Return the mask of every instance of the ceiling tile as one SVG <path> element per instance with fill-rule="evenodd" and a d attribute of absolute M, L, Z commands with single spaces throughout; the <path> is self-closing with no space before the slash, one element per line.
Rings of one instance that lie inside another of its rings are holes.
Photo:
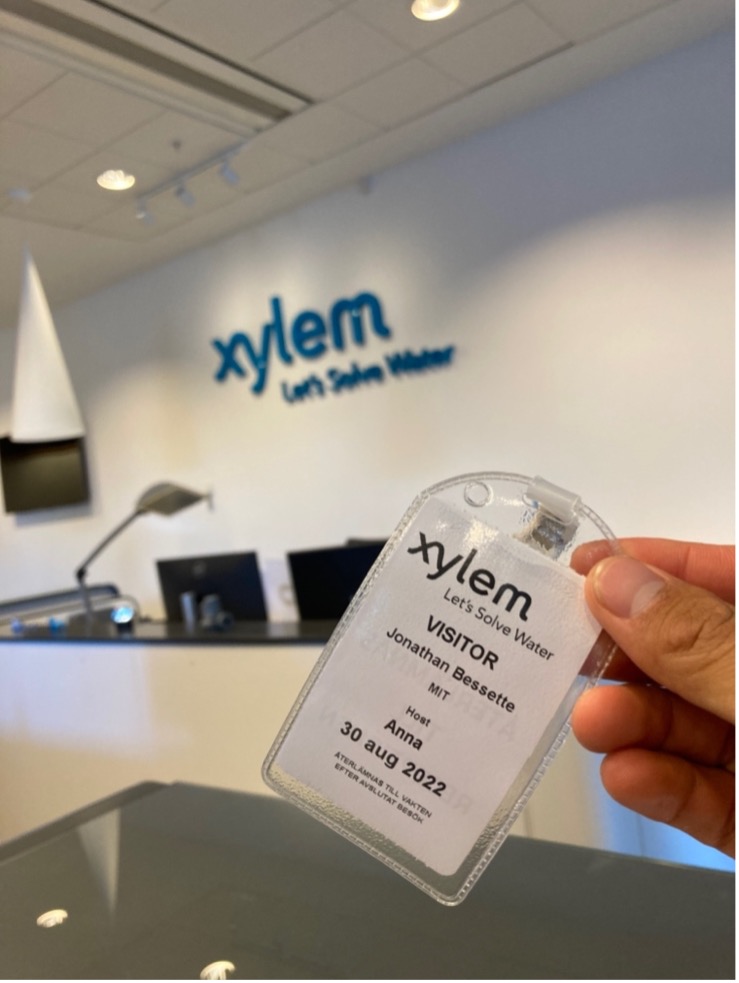
<path fill-rule="evenodd" d="M 77 140 L 73 140 L 32 127 L 7 120 L 0 122 L 0 157 L 4 170 L 26 175 L 30 181 L 41 181 L 63 170 L 94 152 L 95 148 Z"/>
<path fill-rule="evenodd" d="M 98 195 L 84 195 L 54 186 L 46 186 L 33 193 L 31 200 L 26 204 L 14 203 L 5 209 L 5 214 L 33 222 L 39 221 L 67 228 L 78 228 L 86 223 L 111 211 L 115 204 L 105 198 L 105 193 L 100 190 Z"/>
<path fill-rule="evenodd" d="M 553 27 L 562 35 L 574 41 L 585 40 L 658 7 L 667 4 L 671 0 L 591 0 L 528 0 L 529 5 L 533 8 Z"/>
<path fill-rule="evenodd" d="M 154 102 L 130 95 L 120 89 L 75 73 L 67 73 L 17 109 L 10 117 L 14 121 L 41 128 L 97 146 L 101 146 L 143 122 L 161 113 L 163 108 Z"/>
<path fill-rule="evenodd" d="M 136 207 L 129 203 L 84 226 L 83 231 L 92 235 L 98 235 L 116 239 L 135 241 L 143 241 L 154 239 L 158 236 L 188 222 L 190 218 L 188 211 L 184 206 L 177 210 L 155 212 L 152 208 L 153 221 L 149 224 L 136 217 Z"/>
<path fill-rule="evenodd" d="M 246 66 L 248 61 L 298 33 L 309 25 L 334 12 L 335 8 L 326 0 L 257 0 L 207 0 L 168 0 L 147 18 L 180 37 L 188 39 L 209 50 L 215 51 L 239 64 Z"/>
<path fill-rule="evenodd" d="M 337 97 L 333 103 L 382 127 L 390 127 L 420 116 L 460 95 L 464 90 L 464 86 L 419 59 L 412 59 Z"/>
<path fill-rule="evenodd" d="M 437 44 L 511 5 L 512 0 L 463 0 L 454 15 L 441 20 L 424 23 L 410 13 L 411 0 L 356 0 L 352 0 L 347 7 L 348 12 L 360 18 L 411 50 L 420 50 Z"/>
<path fill-rule="evenodd" d="M 11 191 L 29 192 L 44 182 L 40 180 L 30 180 L 28 175 L 20 171 L 2 170 L 0 173 L 0 210 L 12 201 L 12 197 L 7 197 Z"/>
<path fill-rule="evenodd" d="M 328 158 L 375 135 L 379 130 L 374 125 L 330 104 L 322 104 L 303 111 L 265 132 L 262 138 L 265 145 L 306 160 L 317 161 Z"/>
<path fill-rule="evenodd" d="M 517 4 L 507 10 L 424 52 L 423 58 L 451 76 L 469 85 L 475 86 L 500 78 L 565 46 L 567 42 L 526 6 Z"/>
<path fill-rule="evenodd" d="M 251 142 L 237 155 L 231 159 L 231 165 L 240 178 L 239 189 L 243 192 L 255 190 L 273 183 L 305 167 L 303 160 L 270 147 L 258 138 Z"/>
<path fill-rule="evenodd" d="M 6 44 L 0 44 L 0 115 L 4 115 L 33 96 L 63 74 L 63 69 L 23 52 L 18 51 Z"/>
<path fill-rule="evenodd" d="M 339 11 L 280 45 L 254 62 L 254 69 L 278 82 L 294 88 L 311 98 L 329 98 L 374 75 L 380 73 L 406 56 L 408 51 L 361 20 L 343 11 Z"/>
<path fill-rule="evenodd" d="M 133 156 L 141 160 L 160 165 L 175 172 L 195 167 L 208 158 L 238 144 L 240 139 L 238 134 L 173 111 L 168 111 L 144 124 L 113 143 L 109 149 Z"/>

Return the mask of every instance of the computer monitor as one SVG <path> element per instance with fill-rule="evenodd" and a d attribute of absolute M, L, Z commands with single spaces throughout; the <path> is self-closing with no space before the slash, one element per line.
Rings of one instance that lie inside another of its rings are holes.
<path fill-rule="evenodd" d="M 300 620 L 339 620 L 385 545 L 385 541 L 373 541 L 362 544 L 292 552 L 287 554 Z"/>
<path fill-rule="evenodd" d="M 53 441 L 27 442 L 15 442 L 3 436 L 0 440 L 0 472 L 2 479 L 4 505 L 6 513 L 15 513 L 54 508 L 88 502 L 90 498 L 83 438 Z"/>
<path fill-rule="evenodd" d="M 183 593 L 194 592 L 198 603 L 207 595 L 219 595 L 222 610 L 233 617 L 234 621 L 267 621 L 267 614 L 261 577 L 255 552 L 239 552 L 233 553 L 157 560 L 157 569 L 167 620 L 175 622 L 184 621 L 180 598 Z"/>

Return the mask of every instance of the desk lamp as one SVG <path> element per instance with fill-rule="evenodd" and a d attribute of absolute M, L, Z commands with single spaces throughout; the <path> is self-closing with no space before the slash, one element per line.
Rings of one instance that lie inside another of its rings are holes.
<path fill-rule="evenodd" d="M 93 620 L 93 612 L 85 580 L 89 564 L 130 524 L 141 515 L 154 512 L 164 515 L 172 515 L 204 499 L 208 496 L 168 482 L 153 485 L 141 494 L 133 511 L 125 520 L 115 527 L 85 559 L 75 572 L 84 606 L 88 624 Z"/>

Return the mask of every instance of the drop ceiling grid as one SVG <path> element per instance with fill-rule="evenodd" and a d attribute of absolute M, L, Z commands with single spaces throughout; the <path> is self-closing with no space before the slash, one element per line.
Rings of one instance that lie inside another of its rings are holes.
<path fill-rule="evenodd" d="M 5 196 L 8 190 L 20 188 L 33 192 L 30 202 L 23 204 L 4 196 L 0 208 L 5 214 L 27 220 L 76 229 L 120 209 L 123 200 L 99 189 L 95 179 L 105 168 L 124 167 L 137 175 L 138 191 L 155 187 L 184 169 L 198 165 L 205 157 L 237 144 L 239 134 L 163 108 L 162 103 L 134 96 L 84 75 L 50 66 L 39 58 L 24 56 L 7 45 L 0 45 L 2 57 L 6 114 L 0 125 L 0 162 Z M 125 210 L 130 220 L 135 220 L 135 194 L 126 193 L 128 200 Z M 126 221 L 119 228 L 126 238 L 132 237 Z"/>
<path fill-rule="evenodd" d="M 490 71 L 489 32 L 465 29 L 467 23 L 485 20 L 492 24 L 493 41 L 505 25 L 496 15 L 503 8 L 502 20 L 521 19 L 523 4 L 500 0 L 468 0 L 463 6 L 465 19 L 460 18 L 455 27 L 445 29 L 445 36 L 451 35 L 453 48 L 445 47 L 443 41 L 426 50 L 426 70 L 421 63 L 405 62 L 412 67 L 402 71 L 405 50 L 398 46 L 376 45 L 367 51 L 368 36 L 375 42 L 382 34 L 367 27 L 366 20 L 370 15 L 377 24 L 383 13 L 401 23 L 412 24 L 414 30 L 440 26 L 420 24 L 408 16 L 405 5 L 392 0 L 355 0 L 339 8 L 322 0 L 301 2 L 302 22 L 315 24 L 313 28 L 302 33 L 309 38 L 297 44 L 297 53 L 309 51 L 292 69 L 300 88 L 318 65 L 331 63 L 319 88 L 336 87 L 338 78 L 347 96 L 329 109 L 316 114 L 317 135 L 308 129 L 308 119 L 288 128 L 284 135 L 273 131 L 271 145 L 310 161 L 321 159 L 374 134 L 368 123 L 389 127 L 422 114 L 461 93 L 441 77 L 445 74 L 459 86 L 461 75 L 466 75 L 463 85 L 478 85 Z M 85 95 L 85 81 L 71 78 L 68 73 L 38 95 L 11 113 L 14 119 L 30 121 L 38 125 L 48 120 L 51 127 L 62 126 L 58 121 L 88 115 L 68 111 L 72 107 L 53 98 L 55 84 L 77 96 L 73 101 L 90 105 L 92 118 L 103 120 L 96 142 L 88 144 L 87 157 L 104 146 L 131 159 L 181 170 L 195 166 L 204 155 L 217 152 L 229 144 L 228 133 L 220 147 L 212 130 L 208 138 L 203 126 L 178 117 L 179 127 L 172 128 L 173 116 L 161 112 L 161 107 L 150 107 L 154 122 L 149 121 L 115 140 L 106 137 L 105 87 L 91 81 Z M 138 4 L 155 14 L 158 22 L 192 37 L 200 34 L 206 23 L 224 26 L 223 11 L 237 9 L 227 0 L 217 0 L 206 5 L 192 0 L 167 0 L 159 4 Z M 294 0 L 265 0 L 247 5 L 255 21 L 254 32 L 264 42 L 296 33 L 295 23 L 285 16 L 288 5 L 294 14 Z M 526 23 L 518 37 L 505 30 L 499 48 L 505 51 L 505 70 L 509 71 L 548 50 L 542 38 L 538 45 L 526 37 Z M 571 17 L 594 0 L 554 0 Z M 296 50 L 294 39 L 285 50 L 280 45 L 271 55 L 279 63 Z M 358 74 L 371 77 L 363 90 L 345 84 Z M 665 0 L 626 0 L 630 8 L 653 6 Z M 77 133 L 77 139 L 94 139 L 95 128 L 82 126 L 83 134 Z M 342 52 L 342 59 L 335 63 L 325 57 L 325 50 Z M 388 97 L 405 83 L 401 97 L 389 102 Z M 431 90 L 423 82 L 430 82 L 429 67 L 436 72 Z M 133 114 L 142 101 L 129 96 Z M 61 186 L 69 185 L 64 176 L 68 161 L 59 176 Z M 126 95 L 118 93 L 119 105 L 126 106 Z M 291 25 L 280 32 L 275 25 L 286 22 Z M 176 140 L 181 144 L 179 152 L 174 154 L 172 145 Z M 462 67 L 454 52 L 463 50 Z M 380 67 L 389 61 L 393 64 L 387 72 Z M 140 182 L 140 188 L 152 187 L 150 181 Z M 516 41 L 525 43 L 522 51 L 517 48 Z M 54 174 L 43 171 L 46 180 Z M 301 132 L 306 134 L 306 140 L 298 139 Z M 364 55 L 362 59 L 355 58 L 358 51 Z M 443 24 L 454 24 L 454 17 Z M 38 112 L 45 106 L 46 114 Z"/>
<path fill-rule="evenodd" d="M 98 196 L 82 194 L 51 184 L 43 187 L 34 193 L 32 201 L 27 205 L 20 202 L 11 202 L 6 209 L 6 214 L 22 219 L 28 219 L 78 230 L 113 209 L 115 203 L 103 197 L 102 193 Z"/>
<path fill-rule="evenodd" d="M 568 38 L 554 31 L 534 12 L 524 4 L 516 4 L 490 18 L 424 52 L 424 59 L 470 88 L 492 81 L 570 45 Z"/>
<path fill-rule="evenodd" d="M 440 21 L 423 22 L 409 15 L 408 11 L 410 4 L 401 0 L 351 0 L 346 8 L 348 13 L 361 19 L 406 47 L 412 52 L 420 52 L 466 30 L 472 26 L 495 15 L 519 0 L 461 0 L 459 7 L 452 17 Z"/>
<path fill-rule="evenodd" d="M 5 59 L 0 37 L 0 193 L 22 181 L 37 194 L 26 209 L 2 197 L 4 256 L 12 260 L 14 244 L 30 230 L 32 242 L 46 261 L 59 252 L 63 228 L 70 230 L 61 272 L 51 262 L 43 269 L 52 303 L 134 271 L 147 261 L 160 261 L 357 178 L 362 166 L 377 169 L 412 155 L 415 147 L 438 146 L 453 119 L 475 119 L 482 98 L 527 106 L 537 75 L 517 69 L 539 58 L 544 66 L 556 64 L 562 44 L 581 52 L 575 85 L 589 83 L 589 38 L 607 37 L 625 22 L 635 37 L 643 15 L 647 37 L 660 26 L 701 20 L 694 0 L 463 0 L 456 17 L 438 24 L 419 24 L 409 17 L 407 0 L 207 0 L 119 0 L 122 7 L 207 47 L 202 18 L 206 17 L 214 44 L 226 58 L 236 45 L 247 70 L 272 63 L 275 84 L 290 84 L 279 72 L 292 71 L 298 91 L 327 93 L 313 106 L 256 136 L 231 164 L 242 179 L 236 187 L 224 184 L 215 169 L 196 179 L 197 206 L 187 210 L 169 193 L 160 200 L 158 219 L 151 227 L 135 220 L 136 192 L 157 186 L 177 172 L 235 143 L 231 130 L 207 124 L 159 105 L 154 115 L 113 138 L 102 127 L 83 132 L 82 140 L 54 131 L 37 114 L 32 125 L 20 122 L 23 106 L 62 80 L 66 74 L 36 58 Z M 91 187 L 95 174 L 116 162 L 140 175 L 137 189 L 116 197 Z M 217 13 L 229 8 L 235 18 L 248 8 L 258 17 L 249 49 Z M 717 29 L 725 29 L 734 9 L 729 0 L 701 0 L 700 10 L 713 9 Z M 509 73 L 504 83 L 489 84 L 496 49 Z M 6 272 L 0 271 L 0 290 L 10 298 Z M 174 138 L 182 139 L 183 154 L 170 145 Z M 300 22 L 284 13 L 301 9 Z M 196 20 L 189 21 L 187 11 L 200 11 Z M 495 113 L 506 119 L 504 105 Z M 71 260 L 77 276 L 69 276 Z"/>
<path fill-rule="evenodd" d="M 249 67 L 252 60 L 300 34 L 312 25 L 336 12 L 338 6 L 328 0 L 253 0 L 235 3 L 231 0 L 166 0 L 144 18 L 151 23 L 208 50 L 212 50 L 243 67 Z M 129 5 L 118 2 L 114 5 L 125 12 Z"/>
<path fill-rule="evenodd" d="M 8 83 L 3 90 L 6 112 L 0 124 L 0 167 L 4 173 L 5 193 L 0 208 L 5 214 L 33 222 L 43 222 L 68 228 L 78 228 L 119 206 L 120 202 L 97 187 L 95 179 L 102 170 L 123 164 L 118 155 L 107 150 L 112 140 L 163 114 L 162 105 L 129 94 L 81 74 L 51 66 L 39 58 L 24 54 L 7 45 L 0 45 L 4 81 Z M 32 192 L 31 201 L 23 203 L 7 198 L 7 191 L 21 188 Z M 164 180 L 164 172 L 149 167 L 149 180 Z"/>
<path fill-rule="evenodd" d="M 8 119 L 56 133 L 99 147 L 106 144 L 161 113 L 162 107 L 156 103 L 131 95 L 102 82 L 73 73 L 67 72 L 9 114 Z"/>
<path fill-rule="evenodd" d="M 334 104 L 384 128 L 391 128 L 428 112 L 459 97 L 466 90 L 463 84 L 419 58 L 411 58 L 338 96 L 333 100 Z"/>
<path fill-rule="evenodd" d="M 4 116 L 14 110 L 18 106 L 41 91 L 48 85 L 63 74 L 64 70 L 40 59 L 14 49 L 6 45 L 0 45 L 0 116 Z"/>
<path fill-rule="evenodd" d="M 45 181 L 94 152 L 95 147 L 43 130 L 5 119 L 0 122 L 0 168 L 7 172 L 18 173 L 37 184 Z"/>
<path fill-rule="evenodd" d="M 625 22 L 673 0 L 463 0 L 455 16 L 440 22 L 422 23 L 409 15 L 410 0 L 297 0 L 252 0 L 249 4 L 223 0 L 166 0 L 162 3 L 138 3 L 136 12 L 153 24 L 188 41 L 220 53 L 245 68 L 260 71 L 278 83 L 290 86 L 318 99 L 331 97 L 389 67 L 390 49 L 383 48 L 379 35 L 407 53 L 435 48 L 439 44 L 511 8 L 525 9 L 540 19 L 566 41 L 578 42 Z M 131 7 L 118 2 L 118 8 L 125 11 Z M 503 72 L 491 72 L 488 77 L 494 78 Z"/>
<path fill-rule="evenodd" d="M 526 0 L 529 6 L 555 29 L 575 42 L 584 41 L 667 4 L 673 0 Z"/>
<path fill-rule="evenodd" d="M 169 169 L 174 173 L 193 168 L 207 158 L 236 145 L 246 136 L 213 124 L 204 122 L 173 110 L 166 110 L 157 117 L 137 127 L 110 144 L 110 151 L 120 152 Z"/>
<path fill-rule="evenodd" d="M 409 55 L 408 49 L 344 10 L 339 11 L 307 28 L 299 35 L 285 41 L 251 62 L 251 67 L 258 72 L 301 92 L 313 99 L 327 99 L 397 64 Z"/>

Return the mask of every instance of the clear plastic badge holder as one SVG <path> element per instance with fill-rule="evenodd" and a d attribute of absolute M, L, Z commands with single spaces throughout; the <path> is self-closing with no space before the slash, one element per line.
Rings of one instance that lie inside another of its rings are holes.
<path fill-rule="evenodd" d="M 569 567 L 574 548 L 590 540 L 615 540 L 604 522 L 576 496 L 542 479 L 502 473 L 480 473 L 454 478 L 427 489 L 414 501 L 338 625 L 264 763 L 266 784 L 394 869 L 443 904 L 458 904 L 493 857 L 567 733 L 569 716 L 577 696 L 601 676 L 614 648 L 587 610 L 580 576 Z"/>

